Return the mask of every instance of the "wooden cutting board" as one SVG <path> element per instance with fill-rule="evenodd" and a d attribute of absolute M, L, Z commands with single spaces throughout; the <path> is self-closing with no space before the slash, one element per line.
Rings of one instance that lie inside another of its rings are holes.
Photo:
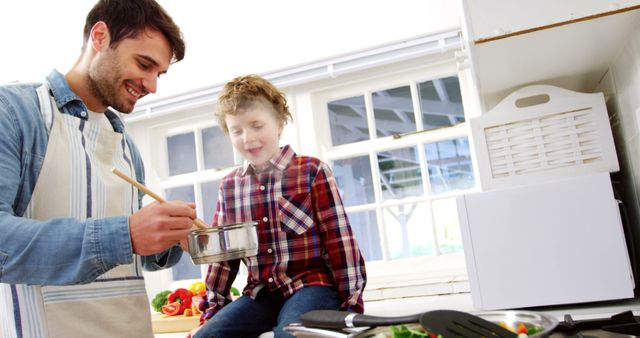
<path fill-rule="evenodd" d="M 182 315 L 167 317 L 161 314 L 152 314 L 152 328 L 154 333 L 188 332 L 192 329 L 199 325 L 200 314 L 193 316 L 186 317 Z"/>

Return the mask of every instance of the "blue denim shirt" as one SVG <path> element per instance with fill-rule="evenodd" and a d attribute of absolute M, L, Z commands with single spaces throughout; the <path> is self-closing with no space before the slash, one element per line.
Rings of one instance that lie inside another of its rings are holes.
<path fill-rule="evenodd" d="M 40 83 L 0 85 L 0 282 L 15 284 L 59 285 L 91 282 L 97 277 L 118 265 L 132 263 L 133 257 L 127 216 L 81 220 L 70 218 L 63 218 L 40 221 L 22 217 L 29 203 L 43 163 L 48 141 L 48 135 L 40 110 L 36 89 Z M 63 75 L 54 70 L 46 78 L 61 113 L 83 118 L 80 113 L 87 110 L 85 104 L 70 88 Z M 144 268 L 151 271 L 172 266 L 178 262 L 183 251 L 178 245 L 162 253 L 142 258 Z M 144 169 L 140 154 L 130 138 L 124 131 L 124 125 L 115 112 L 108 109 L 105 113 L 116 132 L 124 133 L 125 138 L 131 149 L 137 180 L 144 185 Z M 53 256 L 59 257 L 59 264 L 54 265 L 41 263 L 43 258 Z M 139 193 L 140 202 L 144 194 Z"/>

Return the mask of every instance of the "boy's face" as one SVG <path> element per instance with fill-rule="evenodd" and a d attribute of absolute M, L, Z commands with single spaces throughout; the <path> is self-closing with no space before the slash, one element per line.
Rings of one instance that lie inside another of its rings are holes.
<path fill-rule="evenodd" d="M 259 168 L 263 167 L 279 150 L 279 140 L 283 127 L 283 123 L 278 120 L 272 106 L 266 102 L 258 101 L 246 109 L 238 111 L 235 115 L 228 115 L 225 119 L 228 128 L 231 141 L 235 149 L 240 152 L 242 156 L 255 166 Z"/>

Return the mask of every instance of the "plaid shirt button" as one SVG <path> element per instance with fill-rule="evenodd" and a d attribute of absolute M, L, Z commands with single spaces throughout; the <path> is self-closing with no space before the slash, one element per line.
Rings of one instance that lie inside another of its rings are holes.
<path fill-rule="evenodd" d="M 267 217 L 263 217 L 262 219 L 264 223 L 265 221 L 265 224 L 268 220 L 268 218 Z"/>

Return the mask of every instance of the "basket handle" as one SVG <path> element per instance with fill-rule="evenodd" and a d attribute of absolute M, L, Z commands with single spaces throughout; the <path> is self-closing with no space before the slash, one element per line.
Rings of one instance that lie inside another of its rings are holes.
<path fill-rule="evenodd" d="M 493 108 L 492 111 L 506 111 L 523 110 L 534 106 L 537 108 L 543 107 L 562 97 L 567 96 L 576 95 L 576 92 L 549 85 L 532 85 L 530 86 L 523 87 L 511 93 Z"/>

